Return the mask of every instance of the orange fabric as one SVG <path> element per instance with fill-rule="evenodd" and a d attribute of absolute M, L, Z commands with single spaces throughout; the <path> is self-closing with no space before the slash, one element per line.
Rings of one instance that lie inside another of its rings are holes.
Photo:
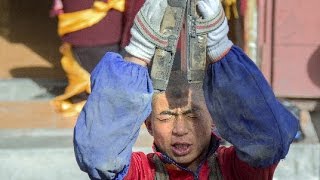
<path fill-rule="evenodd" d="M 125 7 L 125 0 L 109 0 L 106 4 L 106 2 L 99 1 L 95 1 L 92 8 L 90 9 L 83 10 L 69 13 L 65 13 L 61 14 L 58 16 L 59 20 L 58 25 L 58 34 L 61 36 L 65 35 L 65 34 L 81 30 L 82 29 L 90 27 L 102 20 L 103 18 L 107 16 L 109 10 L 114 9 L 123 12 Z"/>

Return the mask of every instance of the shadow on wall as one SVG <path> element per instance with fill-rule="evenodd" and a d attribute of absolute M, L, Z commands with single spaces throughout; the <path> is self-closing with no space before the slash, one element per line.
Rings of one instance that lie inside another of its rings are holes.
<path fill-rule="evenodd" d="M 308 73 L 309 77 L 316 86 L 320 88 L 320 47 L 319 45 L 316 50 L 314 52 L 309 59 L 308 64 Z M 311 118 L 319 139 L 320 139 L 320 103 L 318 100 L 316 106 L 314 109 L 314 111 L 310 112 Z"/>
<path fill-rule="evenodd" d="M 315 108 L 315 111 L 310 112 L 311 119 L 313 124 L 319 140 L 320 140 L 320 104 L 319 102 Z"/>
<path fill-rule="evenodd" d="M 319 87 L 319 92 L 320 90 L 320 46 L 318 46 L 316 50 L 311 56 L 309 59 L 308 64 L 308 74 L 310 78 L 315 85 Z"/>
<path fill-rule="evenodd" d="M 22 43 L 51 64 L 53 65 L 53 68 L 37 67 L 38 66 L 12 69 L 10 72 L 13 77 L 31 77 L 29 78 L 40 77 L 51 78 L 57 76 L 57 73 L 60 77 L 64 76 L 60 63 L 60 55 L 58 49 L 60 44 L 60 40 L 56 32 L 57 20 L 49 18 L 49 12 L 52 2 L 49 0 L 30 0 L 26 1 L 16 0 L 1 0 L 0 5 L 0 13 L 1 17 L 0 24 L 2 31 L 0 31 L 0 36 L 4 37 L 8 41 L 14 43 Z M 20 52 L 12 52 L 16 54 Z"/>

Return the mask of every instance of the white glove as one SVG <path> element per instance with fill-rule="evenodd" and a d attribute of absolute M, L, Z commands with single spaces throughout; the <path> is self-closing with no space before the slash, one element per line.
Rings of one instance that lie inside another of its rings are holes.
<path fill-rule="evenodd" d="M 222 24 L 218 24 L 217 23 L 218 27 L 215 27 L 212 31 L 208 33 L 207 49 L 207 53 L 211 61 L 216 61 L 220 59 L 226 54 L 233 44 L 229 39 L 227 35 L 229 30 L 228 21 L 227 23 L 227 19 L 224 15 L 224 20 Z M 216 17 L 218 13 L 222 10 L 223 12 L 223 8 L 221 4 L 220 0 L 200 0 L 197 5 L 198 5 L 198 9 L 201 14 L 205 20 L 206 19 Z"/>
<path fill-rule="evenodd" d="M 156 45 L 149 36 L 145 35 L 150 33 L 154 35 L 155 33 L 160 34 L 160 27 L 164 14 L 165 10 L 167 6 L 167 0 L 147 0 L 139 11 L 138 14 L 140 13 L 145 24 L 138 23 L 137 18 L 138 18 L 136 15 L 134 24 L 131 29 L 131 33 L 132 37 L 131 37 L 129 45 L 125 47 L 126 52 L 134 56 L 144 60 L 149 63 L 154 54 Z M 146 27 L 145 31 L 141 31 L 141 27 Z"/>

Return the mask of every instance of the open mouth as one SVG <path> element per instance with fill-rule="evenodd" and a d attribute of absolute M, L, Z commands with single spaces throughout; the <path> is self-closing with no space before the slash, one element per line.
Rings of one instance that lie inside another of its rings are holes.
<path fill-rule="evenodd" d="M 191 149 L 191 144 L 183 143 L 176 143 L 172 145 L 172 150 L 175 155 L 180 156 L 184 156 L 190 153 Z"/>

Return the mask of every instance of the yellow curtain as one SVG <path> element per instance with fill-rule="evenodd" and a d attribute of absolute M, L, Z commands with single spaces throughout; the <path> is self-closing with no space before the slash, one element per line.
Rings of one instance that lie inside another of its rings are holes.
<path fill-rule="evenodd" d="M 125 0 L 109 0 L 106 4 L 106 2 L 99 1 L 95 1 L 92 8 L 90 9 L 83 10 L 70 13 L 64 13 L 58 16 L 59 21 L 58 22 L 58 33 L 61 37 L 62 36 L 68 33 L 80 30 L 85 28 L 90 27 L 97 23 L 101 20 L 107 15 L 109 10 L 114 9 L 123 12 L 125 8 Z"/>

